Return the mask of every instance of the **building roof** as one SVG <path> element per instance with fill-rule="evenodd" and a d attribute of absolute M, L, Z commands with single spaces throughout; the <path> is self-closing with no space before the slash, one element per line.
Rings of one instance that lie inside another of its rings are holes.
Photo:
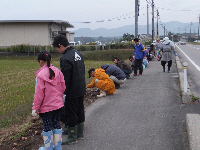
<path fill-rule="evenodd" d="M 74 28 L 74 26 L 69 23 L 70 22 L 59 20 L 0 20 L 0 24 L 5 23 L 34 23 L 32 22 L 37 23 L 41 23 L 45 22 L 50 23 L 57 23 L 65 26 L 69 28 Z"/>
<path fill-rule="evenodd" d="M 59 35 L 61 33 L 66 33 L 75 34 L 75 32 L 67 31 L 58 31 Z"/>

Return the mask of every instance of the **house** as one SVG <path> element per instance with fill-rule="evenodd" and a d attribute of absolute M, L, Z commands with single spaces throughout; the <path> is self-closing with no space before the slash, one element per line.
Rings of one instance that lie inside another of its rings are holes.
<path fill-rule="evenodd" d="M 50 20 L 1 20 L 0 23 L 0 46 L 3 47 L 14 45 L 22 44 L 39 45 L 51 45 L 55 36 L 58 34 L 62 34 L 66 36 L 67 37 L 69 41 L 74 42 L 74 33 L 72 32 L 67 31 L 67 28 L 71 28 L 75 27 L 66 21 Z"/>

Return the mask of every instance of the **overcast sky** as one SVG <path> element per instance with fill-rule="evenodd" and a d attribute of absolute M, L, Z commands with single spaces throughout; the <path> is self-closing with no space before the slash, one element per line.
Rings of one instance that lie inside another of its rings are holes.
<path fill-rule="evenodd" d="M 102 28 L 106 28 L 108 29 L 120 27 L 122 26 L 135 24 L 135 0 L 0 0 L 0 20 L 62 20 L 67 21 L 72 24 L 76 28 L 70 30 L 72 31 L 81 28 L 89 28 L 93 29 Z M 173 21 L 177 21 L 185 23 L 198 22 L 198 17 L 200 13 L 200 0 L 154 0 L 155 7 L 155 11 L 158 9 L 160 16 L 159 22 L 160 21 L 163 23 Z M 139 25 L 147 25 L 147 2 L 152 2 L 152 0 L 140 0 L 140 8 Z M 152 9 L 149 5 L 149 23 L 152 23 Z M 91 22 L 89 23 L 80 23 L 82 22 Z M 157 20 L 155 17 L 155 22 Z"/>

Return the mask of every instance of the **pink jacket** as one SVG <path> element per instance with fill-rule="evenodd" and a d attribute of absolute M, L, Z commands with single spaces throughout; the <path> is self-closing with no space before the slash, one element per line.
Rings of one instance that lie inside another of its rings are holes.
<path fill-rule="evenodd" d="M 43 113 L 48 112 L 59 109 L 60 108 L 64 106 L 63 98 L 63 94 L 65 90 L 65 84 L 64 77 L 61 71 L 57 68 L 52 65 L 50 67 L 54 72 L 55 73 L 55 77 L 53 79 L 49 79 L 49 69 L 46 65 L 37 70 L 36 73 L 36 82 L 34 100 L 34 105 L 32 108 L 32 109 L 37 110 L 38 113 Z"/>

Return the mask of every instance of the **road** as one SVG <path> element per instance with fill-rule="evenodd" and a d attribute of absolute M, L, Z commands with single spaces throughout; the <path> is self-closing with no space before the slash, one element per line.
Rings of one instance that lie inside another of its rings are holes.
<path fill-rule="evenodd" d="M 199 77 L 200 69 L 200 45 L 196 45 L 189 44 L 185 45 L 177 45 L 176 50 L 180 59 L 180 60 L 183 64 L 184 61 L 188 62 L 187 72 L 188 78 L 188 82 L 190 86 L 191 92 L 196 96 L 200 97 L 200 75 Z"/>
<path fill-rule="evenodd" d="M 188 150 L 188 145 L 185 122 L 186 113 L 200 113 L 199 105 L 185 105 L 181 104 L 181 99 L 178 81 L 178 72 L 175 64 L 175 60 L 173 60 L 173 64 L 170 73 L 162 73 L 162 65 L 161 67 L 160 62 L 155 59 L 150 62 L 149 68 L 146 68 L 142 76 L 133 76 L 112 95 L 106 97 L 100 98 L 94 103 L 86 109 L 85 136 L 85 140 L 80 141 L 74 145 L 63 145 L 63 150 L 67 149 L 74 150 L 147 150 Z"/>

